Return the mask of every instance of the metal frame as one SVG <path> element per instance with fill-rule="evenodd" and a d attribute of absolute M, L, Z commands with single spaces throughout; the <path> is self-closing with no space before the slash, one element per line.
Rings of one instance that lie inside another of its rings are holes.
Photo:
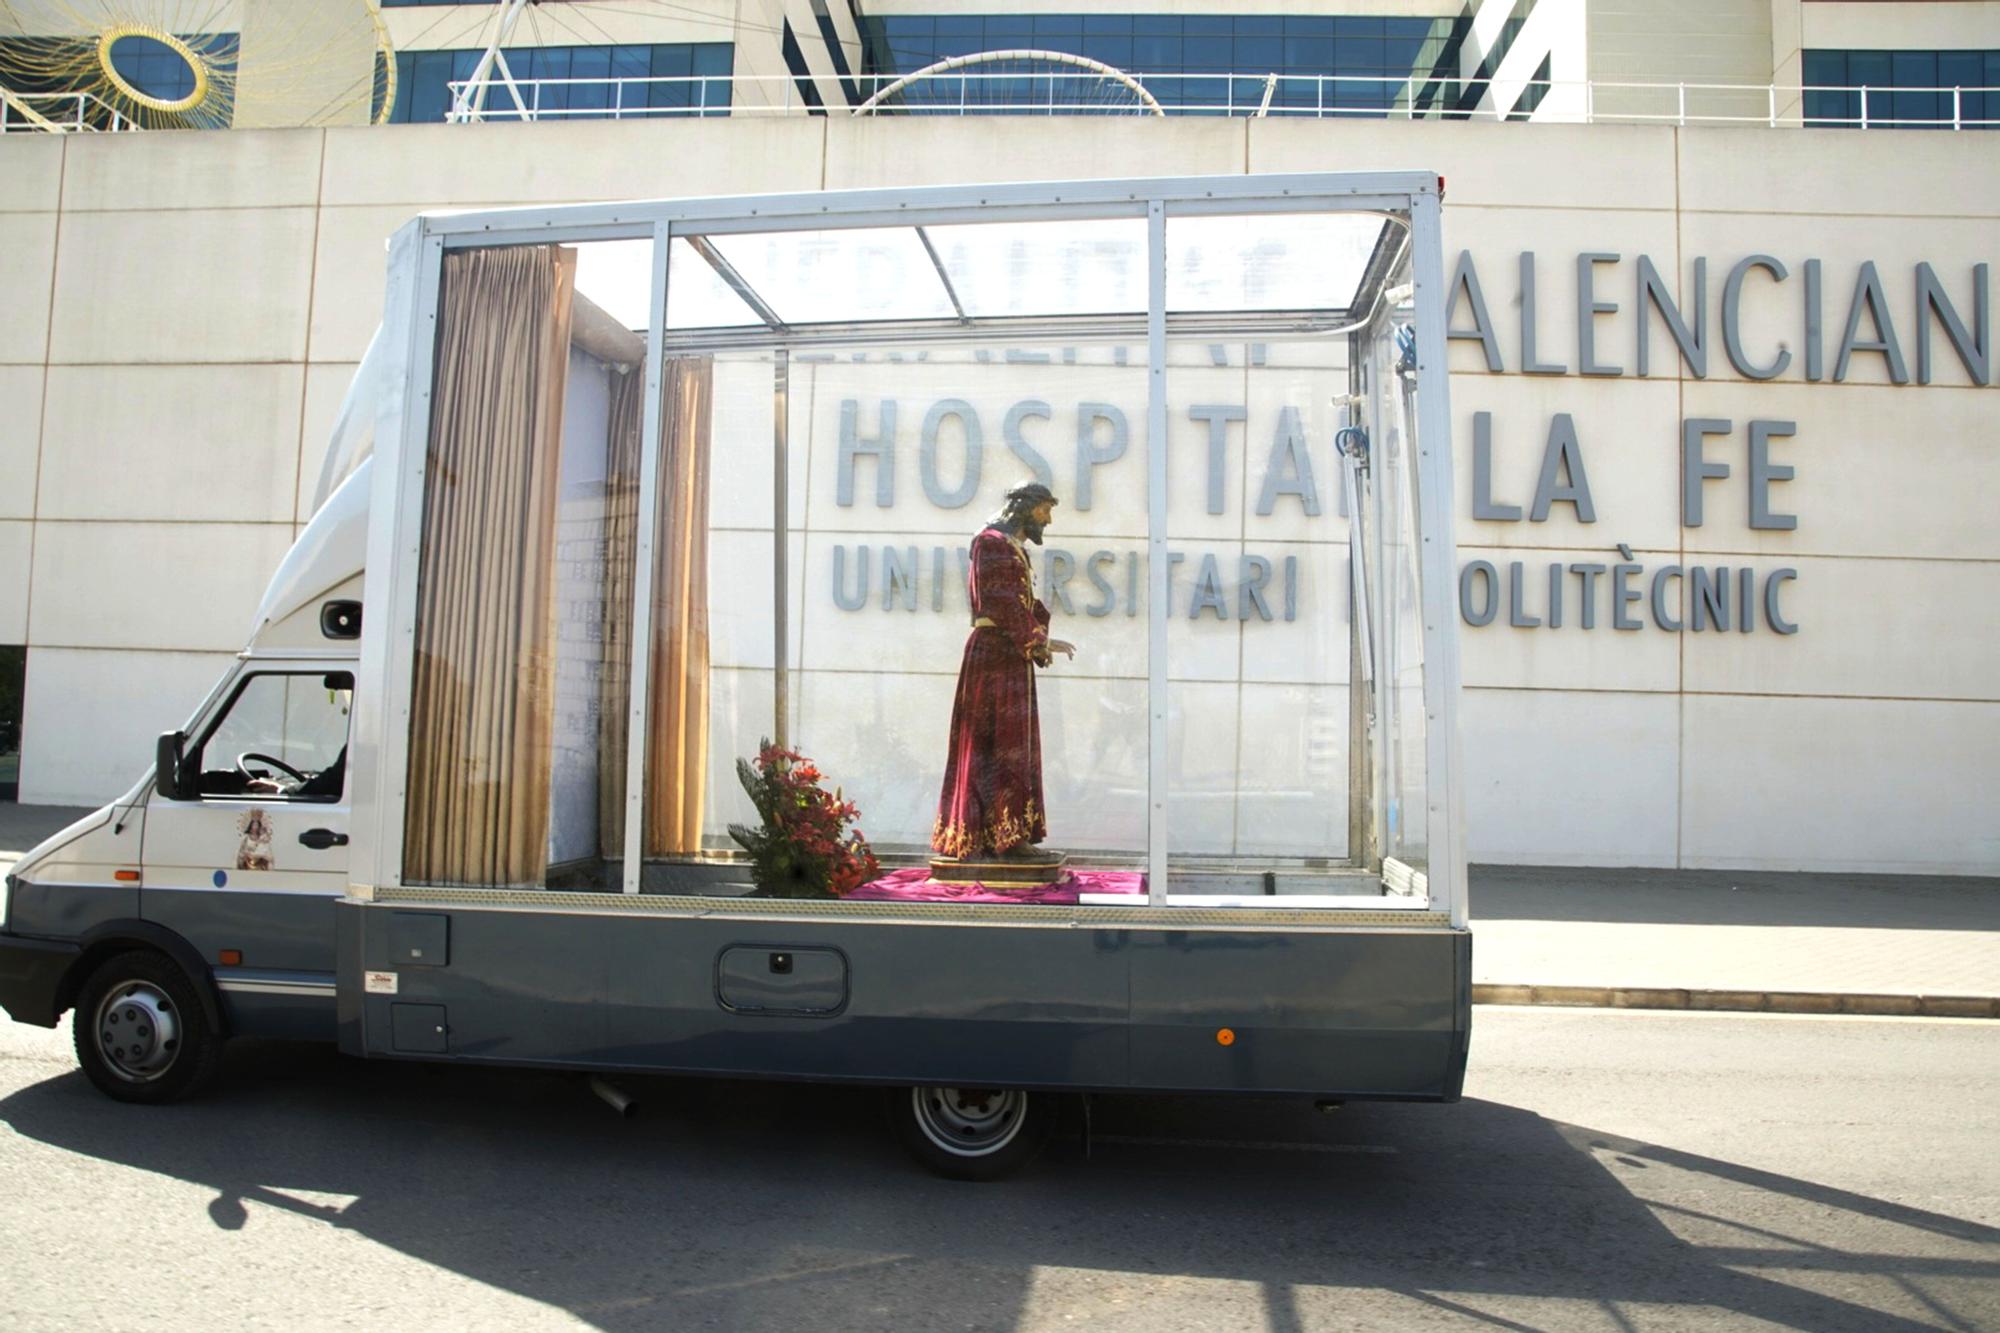
<path fill-rule="evenodd" d="M 410 680 L 431 378 L 443 250 L 468 246 L 652 238 L 652 324 L 647 336 L 645 417 L 634 584 L 630 738 L 645 736 L 649 707 L 653 543 L 660 497 L 658 446 L 664 356 L 675 340 L 664 328 L 672 239 L 750 232 L 1116 217 L 1145 218 L 1148 229 L 1149 432 L 1154 442 L 1166 439 L 1166 336 L 1179 326 L 1165 313 L 1165 234 L 1171 217 L 1304 211 L 1375 212 L 1409 219 L 1418 334 L 1419 487 L 1430 835 L 1429 906 L 1464 925 L 1463 840 L 1455 710 L 1458 676 L 1453 591 L 1452 486 L 1439 221 L 1440 181 L 1434 174 L 1408 171 L 1168 178 L 849 191 L 493 210 L 421 217 L 392 241 L 385 334 L 389 373 L 377 424 L 374 512 L 395 517 L 370 529 L 366 615 L 379 630 L 364 641 L 356 722 L 357 834 L 352 874 L 358 898 L 401 885 L 403 784 L 407 766 Z M 1149 903 L 1156 909 L 1169 901 L 1166 847 L 1166 450 L 1149 449 Z M 640 890 L 645 746 L 628 738 L 624 891 Z M 1378 292 L 1361 294 L 1343 326 L 1319 313 L 1318 333 L 1346 331 L 1376 319 L 1382 307 Z M 1230 324 L 1240 331 L 1281 332 L 1287 312 L 1269 312 Z M 775 500 L 783 505 L 785 431 L 782 415 L 774 438 Z M 886 322 L 831 332 L 880 341 L 906 327 Z M 941 323 L 961 332 L 991 337 L 994 329 L 953 319 Z M 809 341 L 830 331 L 795 327 L 787 346 Z M 788 505 L 773 516 L 781 552 L 789 520 Z M 773 398 L 782 405 L 785 388 L 781 370 Z M 868 904 L 836 904 L 862 917 Z"/>

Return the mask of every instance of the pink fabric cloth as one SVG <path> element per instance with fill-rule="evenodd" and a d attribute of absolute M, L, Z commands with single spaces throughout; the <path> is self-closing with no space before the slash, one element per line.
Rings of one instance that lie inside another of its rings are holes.
<path fill-rule="evenodd" d="M 931 879 L 928 867 L 915 867 L 892 871 L 844 896 L 846 901 L 866 901 L 1077 904 L 1080 893 L 1142 895 L 1146 892 L 1145 875 L 1139 872 L 1065 870 L 1059 880 L 1048 885 L 1011 891 L 990 889 L 982 885 L 943 884 Z"/>

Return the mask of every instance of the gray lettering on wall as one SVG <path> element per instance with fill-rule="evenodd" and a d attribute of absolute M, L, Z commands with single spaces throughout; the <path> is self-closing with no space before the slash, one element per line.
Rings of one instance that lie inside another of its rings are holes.
<path fill-rule="evenodd" d="M 1794 568 L 1786 567 L 1773 571 L 1766 579 L 1764 586 L 1764 607 L 1767 624 L 1779 635 L 1797 634 L 1799 626 L 1785 619 L 1779 607 L 1779 595 L 1781 584 L 1798 578 L 1798 571 Z"/>
<path fill-rule="evenodd" d="M 1534 628 L 1542 625 L 1542 619 L 1527 614 L 1523 589 L 1524 561 L 1510 561 L 1508 580 L 1509 625 L 1518 628 Z"/>
<path fill-rule="evenodd" d="M 1807 381 L 1818 382 L 1823 379 L 1823 266 L 1819 259 L 1807 259 L 1803 266 L 1805 289 L 1804 337 Z"/>
<path fill-rule="evenodd" d="M 1631 584 L 1631 579 L 1643 572 L 1643 566 L 1637 563 L 1625 562 L 1614 566 L 1612 572 L 1612 597 L 1613 629 L 1621 631 L 1635 631 L 1643 628 L 1643 622 L 1627 613 L 1627 607 L 1632 603 L 1640 601 L 1644 595 L 1643 591 Z"/>
<path fill-rule="evenodd" d="M 1969 333 L 1929 262 L 1916 265 L 1918 382 L 1925 385 L 1932 383 L 1931 316 L 1934 311 L 1943 322 L 1953 348 L 1971 380 L 1978 385 L 1992 385 L 1994 368 L 1988 264 L 1980 263 L 1973 267 L 1974 331 Z"/>
<path fill-rule="evenodd" d="M 833 594 L 836 605 L 843 610 L 859 610 L 866 604 L 869 584 L 869 561 L 866 547 L 858 548 L 855 590 L 851 596 L 845 591 L 848 550 L 845 544 L 835 544 L 833 551 Z"/>
<path fill-rule="evenodd" d="M 1876 265 L 1869 261 L 1862 264 L 1858 272 L 1844 332 L 1835 364 L 1834 379 L 1836 383 L 1845 381 L 1853 352 L 1872 351 L 1882 353 L 1893 383 L 1908 384 L 1909 376 Z M 1877 332 L 1874 339 L 1858 338 L 1860 322 L 1865 311 Z"/>
<path fill-rule="evenodd" d="M 1497 575 L 1494 565 L 1484 559 L 1475 559 L 1464 563 L 1459 578 L 1459 596 L 1461 616 L 1467 624 L 1477 627 L 1488 625 L 1494 620 L 1498 609 Z M 1484 601 L 1476 604 L 1474 591 L 1475 581 L 1484 582 Z"/>
<path fill-rule="evenodd" d="M 1299 411 L 1294 405 L 1282 407 L 1255 512 L 1261 517 L 1273 514 L 1277 497 L 1282 494 L 1298 495 L 1307 517 L 1318 517 L 1321 511 L 1312 464 Z"/>
<path fill-rule="evenodd" d="M 1914 265 L 1917 383 L 1931 384 L 1938 370 L 1932 347 L 1932 323 L 1940 323 L 1969 380 L 1976 385 L 1992 385 L 1996 367 L 1991 335 L 1990 265 L 1974 264 L 1969 304 L 1954 302 L 1931 262 Z M 1639 254 L 1635 265 L 1634 333 L 1637 375 L 1653 375 L 1654 316 L 1663 322 L 1690 377 L 1707 378 L 1709 346 L 1707 256 L 1695 256 L 1684 300 L 1677 300 L 1652 257 Z M 1759 253 L 1735 261 L 1725 279 L 1718 319 L 1726 355 L 1738 374 L 1757 381 L 1779 378 L 1796 363 L 1790 340 L 1753 351 L 1745 345 L 1743 323 L 1746 304 L 1763 285 L 1750 279 L 1761 270 L 1772 286 L 1789 281 L 1790 268 L 1775 256 Z M 1880 352 L 1895 384 L 1910 382 L 1902 347 L 1876 264 L 1861 263 L 1832 379 L 1844 382 L 1854 352 Z M 1596 268 L 1623 262 L 1615 251 L 1582 251 L 1575 254 L 1578 373 L 1587 376 L 1618 376 L 1623 368 L 1599 359 L 1601 321 L 1621 313 L 1618 303 L 1597 298 L 1604 283 Z M 1501 349 L 1472 254 L 1464 249 L 1458 257 L 1445 303 L 1448 339 L 1478 341 L 1489 373 L 1505 373 Z M 1825 380 L 1824 263 L 1808 258 L 1802 263 L 1803 373 L 1808 383 Z M 1532 251 L 1520 253 L 1518 298 L 1524 373 L 1554 375 L 1569 373 L 1565 365 L 1540 360 L 1538 255 Z M 1873 338 L 1858 338 L 1862 313 L 1872 321 Z M 1471 319 L 1467 328 L 1460 318 L 1461 303 Z"/>
<path fill-rule="evenodd" d="M 1683 527 L 1703 527 L 1704 518 L 1702 483 L 1707 480 L 1725 478 L 1731 473 L 1728 464 L 1706 461 L 1703 456 L 1703 441 L 1705 437 L 1728 434 L 1734 427 L 1729 419 L 1691 417 L 1684 420 L 1682 427 L 1682 473 Z"/>
<path fill-rule="evenodd" d="M 1075 561 L 1069 550 L 1051 547 L 1048 551 L 1044 568 L 1046 588 L 1045 601 L 1054 611 L 1058 609 L 1065 614 L 1076 614 L 1068 590 L 1068 585 L 1076 571 Z"/>
<path fill-rule="evenodd" d="M 1524 514 L 1518 505 L 1494 503 L 1491 498 L 1492 478 L 1492 414 L 1488 410 L 1474 413 L 1473 448 L 1473 515 L 1475 519 L 1514 522 L 1520 521 Z"/>
<path fill-rule="evenodd" d="M 1572 416 L 1568 413 L 1558 413 L 1552 418 L 1540 474 L 1529 514 L 1530 522 L 1547 521 L 1552 504 L 1559 501 L 1572 504 L 1578 522 L 1595 523 L 1595 512 Z"/>
<path fill-rule="evenodd" d="M 899 600 L 905 610 L 914 612 L 917 608 L 919 558 L 915 546 L 900 549 L 885 545 L 882 549 L 883 583 L 882 609 L 893 610 Z M 867 564 L 865 547 L 861 555 L 861 565 L 865 582 Z"/>
<path fill-rule="evenodd" d="M 1682 578 L 1682 567 L 1676 563 L 1661 567 L 1655 574 L 1651 582 L 1651 609 L 1655 623 L 1661 628 L 1670 631 L 1680 631 L 1684 624 L 1670 611 L 1666 587 L 1668 580 Z"/>
<path fill-rule="evenodd" d="M 1490 373 L 1501 373 L 1504 368 L 1499 346 L 1470 251 L 1464 249 L 1459 255 L 1448 292 L 1445 318 L 1448 340 L 1475 340 L 1481 343 L 1487 369 Z M 1454 327 L 1460 294 L 1465 296 L 1473 318 L 1473 329 L 1461 330 Z"/>
<path fill-rule="evenodd" d="M 979 488 L 983 457 L 983 432 L 976 412 L 968 402 L 956 398 L 940 400 L 931 406 L 923 422 L 920 439 L 920 477 L 926 497 L 933 505 L 945 509 L 960 509 L 972 501 Z M 938 465 L 939 435 L 946 420 L 957 420 L 963 445 L 963 462 L 960 483 L 955 489 L 947 490 L 940 481 Z"/>
<path fill-rule="evenodd" d="M 1725 565 L 1712 570 L 1697 565 L 1689 571 L 1688 591 L 1691 607 L 1689 628 L 1696 633 L 1711 629 L 1727 631 L 1730 627 L 1729 570 Z"/>
<path fill-rule="evenodd" d="M 1707 261 L 1705 257 L 1696 257 L 1692 284 L 1692 321 L 1685 319 L 1649 256 L 1642 254 L 1637 258 L 1637 327 L 1636 372 L 1641 377 L 1650 375 L 1650 342 L 1651 322 L 1648 305 L 1664 319 L 1678 349 L 1681 359 L 1695 378 L 1707 378 L 1707 292 L 1706 285 Z"/>
<path fill-rule="evenodd" d="M 865 455 L 874 457 L 876 472 L 876 501 L 879 508 L 890 508 L 894 503 L 896 402 L 890 398 L 880 401 L 878 434 L 867 440 L 859 436 L 857 423 L 858 400 L 850 398 L 842 401 L 840 409 L 837 466 L 837 505 L 850 508 L 854 502 L 855 470 L 859 456 Z"/>
<path fill-rule="evenodd" d="M 1794 436 L 1797 424 L 1792 421 L 1758 419 L 1749 422 L 1749 524 L 1752 529 L 1795 530 L 1798 522 L 1795 515 L 1773 513 L 1770 508 L 1769 487 L 1772 482 L 1791 480 L 1796 470 L 1790 465 L 1774 464 L 1770 461 L 1769 442 L 1773 437 L 1784 438 Z"/>
<path fill-rule="evenodd" d="M 1078 405 L 1076 454 L 1077 458 L 1076 507 L 1079 511 L 1090 511 L 1093 501 L 1093 475 L 1096 467 L 1116 460 L 1125 454 L 1129 440 L 1129 426 L 1124 412 L 1113 404 L 1085 402 Z M 1101 421 L 1109 426 L 1109 438 L 1100 444 L 1098 426 Z"/>
<path fill-rule="evenodd" d="M 1085 606 L 1085 615 L 1098 618 L 1109 616 L 1116 603 L 1115 590 L 1099 568 L 1101 564 L 1115 562 L 1116 554 L 1104 548 L 1092 552 L 1085 564 L 1086 576 L 1099 594 L 1098 599 Z"/>
<path fill-rule="evenodd" d="M 1206 509 L 1209 514 L 1218 515 L 1225 512 L 1225 470 L 1227 451 L 1228 423 L 1247 421 L 1247 408 L 1234 405 L 1196 404 L 1189 407 L 1188 414 L 1192 420 L 1207 423 L 1207 470 Z"/>
<path fill-rule="evenodd" d="M 1495 623 L 1504 608 L 1509 627 L 1560 629 L 1564 576 L 1576 575 L 1583 609 L 1579 628 L 1593 631 L 1597 625 L 1597 590 L 1601 583 L 1608 588 L 1612 630 L 1634 632 L 1646 628 L 1646 609 L 1654 626 L 1667 632 L 1755 631 L 1760 601 L 1766 626 L 1780 635 L 1797 634 L 1799 626 L 1785 617 L 1781 602 L 1782 586 L 1797 579 L 1798 571 L 1787 566 L 1763 575 L 1761 599 L 1758 590 L 1759 572 L 1750 567 L 1664 565 L 1650 572 L 1627 544 L 1618 545 L 1621 561 L 1615 564 L 1551 562 L 1546 568 L 1549 598 L 1544 621 L 1527 602 L 1525 590 L 1530 580 L 1523 561 L 1510 561 L 1504 582 L 1491 560 L 1473 559 L 1463 562 L 1458 575 L 1459 614 L 1466 625 L 1479 629 Z"/>
<path fill-rule="evenodd" d="M 1569 567 L 1570 572 L 1576 574 L 1579 580 L 1580 628 L 1587 630 L 1594 628 L 1596 623 L 1595 611 L 1596 607 L 1595 590 L 1597 578 L 1607 572 L 1607 566 L 1600 563 L 1572 563 Z"/>
<path fill-rule="evenodd" d="M 1003 441 L 1012 454 L 1028 466 L 1035 481 L 1053 490 L 1055 483 L 1052 469 L 1046 458 L 1025 439 L 1023 428 L 1026 421 L 1033 419 L 1052 420 L 1052 408 L 1047 402 L 1035 399 L 1026 399 L 1011 406 L 1003 420 Z"/>
<path fill-rule="evenodd" d="M 1595 294 L 1595 267 L 1600 264 L 1616 264 L 1622 256 L 1612 252 L 1582 252 L 1576 258 L 1577 293 L 1576 304 L 1579 355 L 1578 360 L 1579 373 L 1586 376 L 1616 377 L 1624 374 L 1621 366 L 1597 363 L 1595 356 L 1596 317 L 1616 313 L 1619 308 L 1617 302 L 1597 300 Z"/>
<path fill-rule="evenodd" d="M 1188 612 L 1189 620 L 1197 619 L 1204 609 L 1212 610 L 1218 620 L 1227 620 L 1229 615 L 1218 564 L 1214 553 L 1203 553 Z"/>
<path fill-rule="evenodd" d="M 1523 251 L 1520 256 L 1520 318 L 1523 372 L 1529 374 L 1560 375 L 1566 373 L 1567 366 L 1557 363 L 1542 363 L 1537 360 L 1537 307 L 1535 278 L 1536 258 L 1533 251 Z"/>
<path fill-rule="evenodd" d="M 1771 274 L 1774 282 L 1783 282 L 1788 276 L 1788 271 L 1782 262 L 1769 255 L 1757 254 L 1746 257 L 1733 266 L 1725 282 L 1722 304 L 1722 329 L 1725 352 L 1733 367 L 1746 378 L 1764 380 L 1775 378 L 1788 367 L 1792 359 L 1789 351 L 1781 347 L 1770 364 L 1760 367 L 1751 362 L 1743 347 L 1741 331 L 1741 299 L 1744 280 L 1753 269 L 1762 269 Z"/>
<path fill-rule="evenodd" d="M 1237 614 L 1238 620 L 1249 620 L 1253 608 L 1261 620 L 1269 621 L 1274 618 L 1270 607 L 1263 595 L 1263 590 L 1269 583 L 1272 573 L 1272 566 L 1268 557 L 1246 553 L 1239 561 L 1239 596 Z"/>

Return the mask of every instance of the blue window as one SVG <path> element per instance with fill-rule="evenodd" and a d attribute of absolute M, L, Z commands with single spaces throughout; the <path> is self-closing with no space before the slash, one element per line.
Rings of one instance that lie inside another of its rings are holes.
<path fill-rule="evenodd" d="M 533 113 L 561 119 L 596 118 L 638 113 L 726 114 L 732 100 L 728 78 L 733 68 L 733 46 L 729 43 L 512 48 L 504 52 L 516 82 L 538 84 L 521 90 Z M 452 104 L 451 82 L 469 79 L 477 68 L 480 50 L 437 50 L 398 53 L 398 83 L 392 123 L 443 122 Z M 501 120 L 516 115 L 512 97 L 503 82 L 494 82 L 486 94 L 486 115 Z M 610 80 L 676 79 L 684 82 L 614 82 Z M 539 81 L 584 80 L 573 83 Z"/>
<path fill-rule="evenodd" d="M 1171 114 L 1246 113 L 1261 104 L 1268 76 L 1278 76 L 1271 98 L 1273 109 L 1340 109 L 1359 114 L 1386 115 L 1412 85 L 1422 89 L 1447 51 L 1454 20 L 1249 14 L 1080 14 L 900 16 L 862 18 L 864 70 L 877 86 L 951 56 L 1025 47 L 1085 56 L 1140 77 L 1148 90 Z M 960 84 L 947 78 L 913 86 L 900 95 L 906 107 L 959 105 Z M 1021 100 L 1001 93 L 1017 80 L 993 80 L 974 101 L 1001 103 Z M 1048 92 L 1049 79 L 1024 75 L 1020 83 Z M 1334 74 L 1352 81 L 1321 83 Z"/>
<path fill-rule="evenodd" d="M 1986 90 L 2000 88 L 2000 50 L 1863 50 L 1817 49 L 1802 53 L 1802 114 L 1806 125 L 1881 128 L 1995 128 L 2000 118 L 2000 92 Z"/>

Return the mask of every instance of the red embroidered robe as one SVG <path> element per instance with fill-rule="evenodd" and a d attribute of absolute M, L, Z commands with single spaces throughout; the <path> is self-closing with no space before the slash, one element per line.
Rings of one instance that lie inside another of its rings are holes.
<path fill-rule="evenodd" d="M 1048 644 L 1049 609 L 1033 595 L 1031 566 L 1025 551 L 1001 529 L 988 527 L 971 543 L 968 591 L 974 624 L 964 649 L 950 727 L 948 756 L 932 841 L 935 853 L 956 858 L 996 854 L 1046 837 L 1034 655 Z"/>

